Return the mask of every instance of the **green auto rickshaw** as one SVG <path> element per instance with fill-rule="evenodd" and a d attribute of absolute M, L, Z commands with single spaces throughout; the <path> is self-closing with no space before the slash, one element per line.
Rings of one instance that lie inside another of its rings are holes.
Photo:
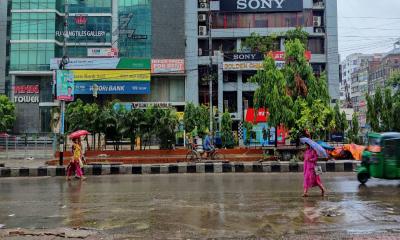
<path fill-rule="evenodd" d="M 363 151 L 362 156 L 362 160 L 361 165 L 357 169 L 357 177 L 360 183 L 365 184 L 371 176 L 375 178 L 390 179 L 400 179 L 400 133 L 396 132 L 389 132 L 385 133 L 368 133 L 368 143 L 367 148 Z"/>

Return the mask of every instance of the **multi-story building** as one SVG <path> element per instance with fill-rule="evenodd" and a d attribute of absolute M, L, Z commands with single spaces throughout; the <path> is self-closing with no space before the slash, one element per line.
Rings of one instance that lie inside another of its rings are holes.
<path fill-rule="evenodd" d="M 9 43 L 10 37 L 10 8 L 11 0 L 0 1 L 0 58 L 0 94 L 6 94 L 10 78 L 9 77 L 8 72 L 10 57 L 9 59 L 10 53 Z"/>
<path fill-rule="evenodd" d="M 264 35 L 277 34 L 277 49 L 284 53 L 284 32 L 300 27 L 309 33 L 308 46 L 310 63 L 316 74 L 327 71 L 329 92 L 333 100 L 339 100 L 339 66 L 337 30 L 337 0 L 236 1 L 226 0 L 171 0 L 167 2 L 161 0 L 14 0 L 8 7 L 10 14 L 10 98 L 16 101 L 17 115 L 16 132 L 49 132 L 50 112 L 52 107 L 59 106 L 59 102 L 54 100 L 53 70 L 59 69 L 60 58 L 65 54 L 69 61 L 64 68 L 76 71 L 75 82 L 75 90 L 76 98 L 80 98 L 87 102 L 95 101 L 101 103 L 117 98 L 126 103 L 139 102 L 142 107 L 148 104 L 163 102 L 182 110 L 186 102 L 209 104 L 209 88 L 207 78 L 210 68 L 214 77 L 212 98 L 219 111 L 229 110 L 237 123 L 243 120 L 243 110 L 251 106 L 256 85 L 248 82 L 249 78 L 255 74 L 262 61 L 263 54 L 255 55 L 242 48 L 242 42 L 254 32 Z M 128 71 L 151 71 L 151 79 L 123 79 Z M 110 82 L 116 74 L 119 82 Z M 67 15 L 68 22 L 66 32 L 64 20 Z M 211 48 L 209 52 L 209 41 L 211 37 Z M 211 51 L 211 64 L 208 56 Z"/>
<path fill-rule="evenodd" d="M 53 70 L 58 68 L 59 59 L 64 55 L 64 43 L 69 62 L 66 66 L 67 69 L 79 68 L 84 80 L 75 84 L 76 97 L 88 102 L 96 101 L 101 103 L 116 98 L 124 102 L 167 102 L 183 109 L 185 98 L 185 73 L 184 69 L 185 47 L 185 18 L 184 14 L 185 8 L 182 0 L 173 0 L 167 2 L 160 0 L 30 0 L 13 0 L 11 7 L 10 73 L 12 89 L 9 96 L 15 100 L 17 112 L 16 132 L 50 132 L 50 111 L 52 107 L 59 106 L 59 102 L 54 100 L 53 89 Z M 140 69 L 142 70 L 131 70 L 133 75 L 125 80 L 126 69 Z M 95 86 L 98 90 L 97 100 L 92 96 Z M 151 59 L 154 59 L 153 72 L 150 80 Z M 110 83 L 110 74 L 120 81 Z M 143 82 L 138 83 L 136 77 L 144 77 Z M 67 32 L 63 21 L 67 15 Z M 137 75 L 134 71 L 142 71 L 143 75 Z M 99 78 L 99 68 L 104 70 Z M 0 14 L 1 19 L 5 16 Z"/>
<path fill-rule="evenodd" d="M 257 86 L 249 82 L 249 78 L 256 73 L 257 63 L 260 67 L 260 58 L 244 49 L 242 44 L 245 38 L 249 37 L 254 32 L 263 35 L 277 34 L 277 44 L 279 51 L 284 51 L 284 33 L 297 27 L 301 27 L 309 33 L 308 50 L 312 52 L 310 62 L 316 74 L 327 71 L 329 92 L 333 100 L 339 100 L 339 63 L 337 31 L 337 1 L 309 0 L 275 1 L 241 1 L 221 0 L 217 1 L 199 0 L 194 4 L 194 1 L 186 2 L 186 17 L 187 21 L 186 30 L 187 40 L 186 57 L 188 68 L 199 70 L 187 72 L 188 83 L 186 95 L 186 100 L 198 103 L 209 103 L 209 88 L 208 81 L 204 81 L 208 73 L 209 57 L 209 34 L 211 34 L 212 42 L 212 70 L 216 79 L 213 85 L 213 105 L 218 107 L 219 111 L 228 110 L 237 122 L 243 120 L 243 113 L 245 108 L 253 106 L 253 96 Z M 212 25 L 210 30 L 207 23 L 210 7 L 211 13 Z M 198 16 L 198 20 L 193 25 L 193 16 Z"/>
<path fill-rule="evenodd" d="M 377 88 L 380 87 L 383 89 L 386 85 L 388 80 L 393 72 L 400 70 L 400 42 L 397 42 L 394 47 L 394 49 L 389 52 L 381 59 L 380 64 L 373 69 L 369 72 L 368 93 L 373 97 Z"/>

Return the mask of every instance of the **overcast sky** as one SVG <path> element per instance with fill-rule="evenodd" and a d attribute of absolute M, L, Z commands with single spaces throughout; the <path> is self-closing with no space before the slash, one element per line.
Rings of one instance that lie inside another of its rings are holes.
<path fill-rule="evenodd" d="M 400 38 L 400 0 L 338 0 L 338 16 L 339 38 L 339 52 L 342 60 L 351 53 L 361 52 L 359 53 L 377 53 L 390 51 L 393 47 L 393 43 Z"/>

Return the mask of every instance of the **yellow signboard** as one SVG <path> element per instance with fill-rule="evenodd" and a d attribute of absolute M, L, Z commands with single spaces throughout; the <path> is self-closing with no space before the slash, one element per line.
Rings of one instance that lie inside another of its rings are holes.
<path fill-rule="evenodd" d="M 150 81 L 151 77 L 151 73 L 150 70 L 72 70 L 74 77 L 74 81 L 143 81 Z"/>

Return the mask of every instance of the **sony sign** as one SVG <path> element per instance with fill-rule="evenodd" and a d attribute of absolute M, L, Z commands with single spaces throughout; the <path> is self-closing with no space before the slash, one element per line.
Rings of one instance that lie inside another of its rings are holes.
<path fill-rule="evenodd" d="M 233 12 L 294 12 L 303 11 L 303 0 L 220 0 L 220 11 Z"/>

